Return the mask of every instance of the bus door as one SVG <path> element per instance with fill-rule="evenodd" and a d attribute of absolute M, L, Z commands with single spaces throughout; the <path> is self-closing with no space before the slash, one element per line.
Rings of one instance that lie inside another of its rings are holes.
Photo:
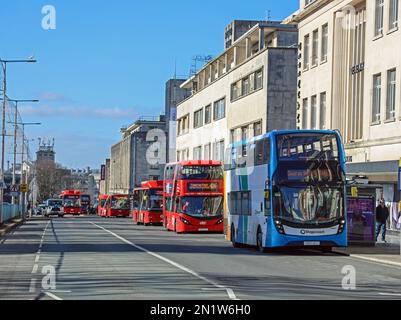
<path fill-rule="evenodd" d="M 133 195 L 133 213 L 132 211 L 133 222 L 138 222 L 139 215 L 140 203 L 140 190 L 134 190 Z"/>

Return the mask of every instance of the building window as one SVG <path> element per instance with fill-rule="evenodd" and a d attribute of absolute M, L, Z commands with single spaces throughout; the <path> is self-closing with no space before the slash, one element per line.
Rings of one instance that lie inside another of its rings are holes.
<path fill-rule="evenodd" d="M 187 133 L 189 129 L 189 114 L 177 120 L 178 125 L 177 128 L 177 135 L 179 135 Z"/>
<path fill-rule="evenodd" d="M 390 9 L 389 18 L 389 30 L 394 29 L 398 27 L 398 16 L 399 4 L 399 0 L 390 0 L 390 6 L 389 11 Z"/>
<path fill-rule="evenodd" d="M 263 69 L 259 69 L 261 70 L 256 71 L 245 77 L 243 79 L 236 82 L 231 85 L 231 101 L 233 101 L 254 92 L 262 88 L 263 86 Z"/>
<path fill-rule="evenodd" d="M 311 129 L 313 130 L 317 129 L 317 96 L 315 95 L 311 97 Z"/>
<path fill-rule="evenodd" d="M 326 92 L 320 94 L 320 129 L 326 129 Z"/>
<path fill-rule="evenodd" d="M 383 29 L 384 9 L 384 0 L 374 0 L 376 1 L 375 14 L 375 36 L 378 36 L 382 34 L 383 33 Z"/>
<path fill-rule="evenodd" d="M 193 160 L 202 160 L 202 146 L 201 146 L 194 148 L 193 151 Z"/>
<path fill-rule="evenodd" d="M 304 70 L 307 70 L 309 67 L 309 59 L 310 51 L 309 53 L 310 47 L 310 38 L 309 34 L 304 37 L 304 56 L 303 58 Z"/>
<path fill-rule="evenodd" d="M 205 145 L 204 148 L 204 159 L 207 160 L 211 160 L 211 144 L 209 143 Z"/>
<path fill-rule="evenodd" d="M 318 62 L 318 30 L 314 30 L 316 31 L 313 31 L 313 35 L 312 52 L 312 66 L 317 66 Z"/>
<path fill-rule="evenodd" d="M 386 120 L 391 120 L 395 118 L 396 102 L 396 69 L 392 69 L 394 70 L 389 70 L 387 74 L 387 91 L 386 116 Z"/>
<path fill-rule="evenodd" d="M 262 125 L 261 121 L 259 121 L 253 124 L 254 132 L 254 136 L 257 136 L 262 135 Z"/>
<path fill-rule="evenodd" d="M 213 159 L 215 160 L 219 160 L 223 162 L 224 162 L 224 140 L 221 140 L 221 141 L 214 143 L 213 148 Z"/>
<path fill-rule="evenodd" d="M 306 97 L 304 100 L 303 98 L 302 115 L 302 127 L 303 129 L 307 129 L 308 125 L 308 100 Z"/>
<path fill-rule="evenodd" d="M 373 76 L 373 90 L 372 111 L 372 121 L 373 123 L 380 122 L 381 104 L 381 74 L 378 74 Z"/>
<path fill-rule="evenodd" d="M 328 47 L 328 24 L 324 24 L 322 28 L 322 32 L 321 49 L 321 60 L 322 62 L 326 62 L 327 61 Z"/>
<path fill-rule="evenodd" d="M 209 124 L 211 121 L 211 105 L 209 105 L 205 107 L 205 124 Z"/>
<path fill-rule="evenodd" d="M 201 109 L 197 111 L 194 114 L 194 128 L 198 128 L 202 126 L 203 126 L 203 109 Z"/>
<path fill-rule="evenodd" d="M 261 89 L 263 86 L 263 70 L 260 70 L 255 73 L 255 84 L 254 86 L 255 90 Z"/>
<path fill-rule="evenodd" d="M 244 96 L 249 94 L 250 92 L 250 83 L 249 76 L 245 78 L 242 81 L 242 95 Z"/>
<path fill-rule="evenodd" d="M 240 85 L 241 81 L 237 81 L 231 85 L 231 101 L 235 100 L 241 96 L 240 87 Z"/>
<path fill-rule="evenodd" d="M 225 98 L 219 100 L 215 102 L 214 103 L 214 117 L 213 115 L 214 121 L 221 119 L 225 117 Z"/>

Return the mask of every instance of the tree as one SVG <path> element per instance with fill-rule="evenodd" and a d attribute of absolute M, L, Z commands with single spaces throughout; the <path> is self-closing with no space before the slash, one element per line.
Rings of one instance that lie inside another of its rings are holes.
<path fill-rule="evenodd" d="M 41 202 L 47 199 L 57 197 L 63 190 L 68 189 L 68 181 L 71 174 L 70 170 L 65 169 L 51 161 L 42 161 L 36 164 L 36 177 L 39 190 L 39 195 L 38 200 Z"/>

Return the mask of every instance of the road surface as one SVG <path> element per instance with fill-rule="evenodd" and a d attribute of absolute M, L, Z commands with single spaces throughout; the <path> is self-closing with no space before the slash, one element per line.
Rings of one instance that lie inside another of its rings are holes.
<path fill-rule="evenodd" d="M 31 220 L 19 227 L 0 244 L 0 299 L 80 299 L 123 299 L 134 300 L 147 299 L 178 300 L 189 299 L 202 300 L 216 299 L 220 300 L 281 299 L 401 299 L 401 268 L 362 260 L 342 255 L 301 250 L 262 254 L 250 248 L 233 249 L 223 235 L 193 234 L 178 235 L 170 232 L 163 231 L 161 227 L 152 226 L 148 227 L 135 225 L 130 219 L 107 219 L 89 216 Z M 356 272 L 356 290 L 343 290 L 344 266 L 352 266 Z"/>

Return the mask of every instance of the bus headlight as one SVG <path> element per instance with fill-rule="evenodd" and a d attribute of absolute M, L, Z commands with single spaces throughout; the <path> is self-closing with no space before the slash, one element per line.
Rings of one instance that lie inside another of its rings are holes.
<path fill-rule="evenodd" d="M 339 225 L 338 234 L 341 234 L 344 230 L 346 221 L 343 219 L 342 218 L 339 222 Z"/>
<path fill-rule="evenodd" d="M 216 224 L 220 224 L 224 222 L 224 219 L 222 218 L 218 220 Z"/>
<path fill-rule="evenodd" d="M 274 222 L 277 229 L 280 234 L 285 234 L 284 228 L 283 227 L 281 221 L 277 220 L 274 221 L 276 222 Z"/>
<path fill-rule="evenodd" d="M 191 225 L 191 223 L 189 221 L 182 217 L 180 217 L 180 221 L 187 225 Z"/>

